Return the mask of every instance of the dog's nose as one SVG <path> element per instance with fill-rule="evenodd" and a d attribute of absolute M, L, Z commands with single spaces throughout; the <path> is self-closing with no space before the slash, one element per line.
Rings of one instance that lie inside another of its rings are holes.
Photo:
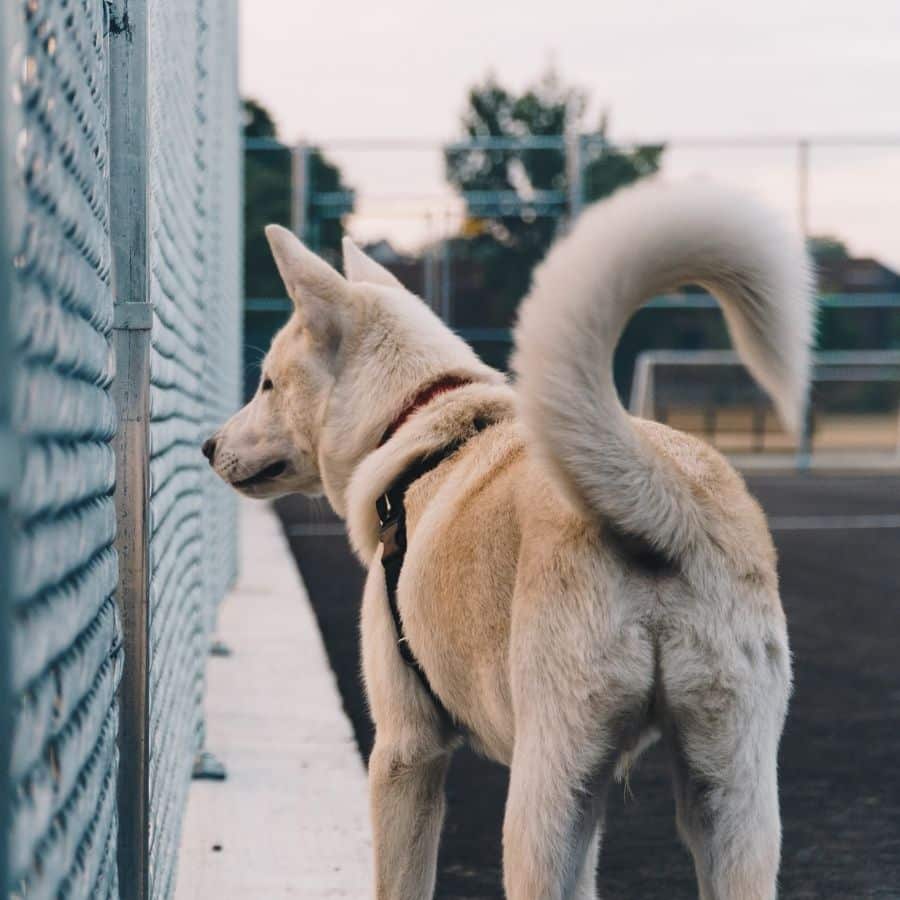
<path fill-rule="evenodd" d="M 209 437 L 203 444 L 201 449 L 203 454 L 208 460 L 211 466 L 214 462 L 215 453 L 216 447 L 216 441 L 215 437 Z"/>

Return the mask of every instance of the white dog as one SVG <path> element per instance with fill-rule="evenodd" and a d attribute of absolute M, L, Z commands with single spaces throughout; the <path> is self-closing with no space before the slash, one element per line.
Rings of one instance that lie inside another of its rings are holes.
<path fill-rule="evenodd" d="M 649 297 L 683 283 L 701 283 L 720 300 L 736 347 L 790 428 L 799 426 L 806 402 L 812 321 L 809 268 L 801 242 L 748 200 L 703 184 L 643 183 L 587 210 L 537 270 L 515 331 L 514 383 L 487 366 L 394 277 L 346 241 L 344 279 L 282 227 L 269 226 L 268 238 L 295 310 L 267 354 L 257 395 L 203 446 L 218 475 L 250 497 L 324 493 L 347 523 L 354 547 L 369 571 L 362 612 L 364 676 L 377 734 L 369 769 L 378 899 L 431 897 L 444 807 L 443 782 L 451 752 L 464 739 L 512 769 L 504 826 L 504 887 L 512 900 L 592 897 L 606 790 L 658 736 L 671 758 L 678 828 L 693 856 L 703 900 L 766 900 L 775 896 L 780 849 L 776 756 L 791 687 L 789 650 L 774 551 L 762 512 L 725 459 L 701 441 L 625 414 L 610 376 L 613 351 L 628 317 Z"/>

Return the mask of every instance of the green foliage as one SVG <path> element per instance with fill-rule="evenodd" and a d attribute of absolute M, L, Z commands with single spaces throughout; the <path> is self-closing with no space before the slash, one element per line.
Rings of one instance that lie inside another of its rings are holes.
<path fill-rule="evenodd" d="M 843 241 L 830 235 L 811 236 L 807 242 L 808 249 L 816 264 L 842 262 L 850 258 L 849 250 Z"/>
<path fill-rule="evenodd" d="M 469 279 L 471 291 L 456 291 L 454 320 L 462 326 L 504 326 L 510 324 L 519 301 L 527 290 L 533 268 L 550 246 L 566 211 L 568 184 L 565 150 L 560 146 L 540 147 L 469 148 L 463 142 L 444 153 L 447 180 L 466 197 L 469 215 L 461 236 L 450 248 L 457 268 L 478 271 L 478 277 Z M 470 90 L 462 124 L 466 139 L 548 137 L 582 133 L 587 97 L 584 91 L 564 85 L 556 73 L 551 70 L 523 93 L 518 95 L 490 76 Z M 631 150 L 614 149 L 605 143 L 606 119 L 583 145 L 582 189 L 585 203 L 598 199 L 659 169 L 663 147 L 642 147 Z M 494 192 L 495 201 L 485 205 L 483 192 Z"/>
<path fill-rule="evenodd" d="M 284 288 L 272 258 L 264 233 L 266 224 L 275 223 L 291 227 L 291 160 L 289 150 L 251 150 L 245 152 L 244 161 L 245 194 L 244 203 L 244 289 L 246 297 L 284 297 Z"/>
<path fill-rule="evenodd" d="M 664 146 L 660 145 L 640 146 L 628 151 L 623 151 L 602 143 L 590 141 L 586 149 L 587 160 L 584 172 L 584 198 L 586 202 L 591 202 L 604 198 L 620 188 L 658 171 L 660 167 Z M 605 123 L 600 132 L 600 136 L 605 136 Z"/>
<path fill-rule="evenodd" d="M 273 118 L 268 110 L 254 99 L 244 99 L 242 103 L 242 109 L 243 133 L 245 138 L 267 138 L 272 139 L 276 138 L 277 129 Z"/>
<path fill-rule="evenodd" d="M 282 149 L 246 150 L 244 158 L 245 193 L 244 202 L 245 254 L 244 288 L 246 297 L 283 297 L 284 289 L 271 256 L 264 234 L 265 225 L 275 223 L 291 227 L 291 151 L 286 147 Z M 343 226 L 340 218 L 323 218 L 316 215 L 313 207 L 308 215 L 306 241 L 334 265 L 339 265 Z M 311 149 L 307 158 L 310 192 L 344 192 L 349 190 L 342 180 L 340 170 L 319 151 Z M 269 111 L 255 100 L 243 100 L 244 137 L 277 140 L 277 127 Z"/>

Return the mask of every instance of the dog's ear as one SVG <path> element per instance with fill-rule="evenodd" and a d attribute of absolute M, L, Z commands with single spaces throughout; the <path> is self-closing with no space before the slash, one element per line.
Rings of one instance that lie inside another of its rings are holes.
<path fill-rule="evenodd" d="M 311 251 L 289 230 L 279 225 L 271 224 L 265 227 L 265 233 L 278 269 L 289 295 L 296 305 L 302 305 L 314 297 L 323 300 L 340 301 L 346 299 L 348 292 L 347 281 L 324 260 Z"/>
<path fill-rule="evenodd" d="M 344 270 L 350 282 L 365 282 L 390 287 L 402 287 L 401 282 L 389 271 L 362 251 L 349 237 L 345 236 L 342 242 Z"/>
<path fill-rule="evenodd" d="M 289 230 L 279 225 L 271 224 L 264 229 L 277 267 L 287 290 L 304 325 L 315 336 L 330 344 L 340 338 L 340 324 L 344 305 L 349 301 L 349 286 L 346 280 L 323 259 L 311 251 Z"/>

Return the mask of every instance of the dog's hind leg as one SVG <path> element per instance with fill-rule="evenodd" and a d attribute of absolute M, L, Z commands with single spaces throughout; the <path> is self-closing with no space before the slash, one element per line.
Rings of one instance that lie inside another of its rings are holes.
<path fill-rule="evenodd" d="M 777 781 L 777 752 L 789 690 L 786 644 L 763 640 L 755 647 L 745 641 L 738 661 L 703 653 L 708 665 L 681 656 L 683 642 L 678 651 L 664 656 L 663 679 L 666 695 L 666 737 L 672 761 L 678 830 L 694 859 L 701 900 L 775 900 L 781 836 Z"/>
<path fill-rule="evenodd" d="M 714 776 L 695 767 L 689 754 L 674 750 L 674 775 L 678 831 L 693 855 L 701 900 L 775 900 L 780 850 L 780 831 L 774 751 L 767 760 L 760 759 L 745 768 L 722 771 Z"/>
<path fill-rule="evenodd" d="M 515 742 L 504 826 L 504 879 L 508 900 L 586 900 L 592 898 L 599 836 L 608 791 L 623 742 L 645 717 L 653 679 L 653 645 L 639 625 L 626 624 L 610 633 L 604 611 L 593 620 L 598 603 L 579 616 L 578 597 L 561 596 L 555 606 L 532 608 L 534 618 L 520 619 L 511 660 L 513 699 L 515 714 Z"/>
<path fill-rule="evenodd" d="M 580 762 L 570 765 L 577 754 L 562 754 L 557 747 L 542 746 L 543 741 L 517 740 L 503 829 L 505 890 L 509 900 L 593 900 L 599 826 L 606 797 L 606 788 L 612 776 L 612 765 L 605 765 L 601 777 L 586 772 Z"/>

